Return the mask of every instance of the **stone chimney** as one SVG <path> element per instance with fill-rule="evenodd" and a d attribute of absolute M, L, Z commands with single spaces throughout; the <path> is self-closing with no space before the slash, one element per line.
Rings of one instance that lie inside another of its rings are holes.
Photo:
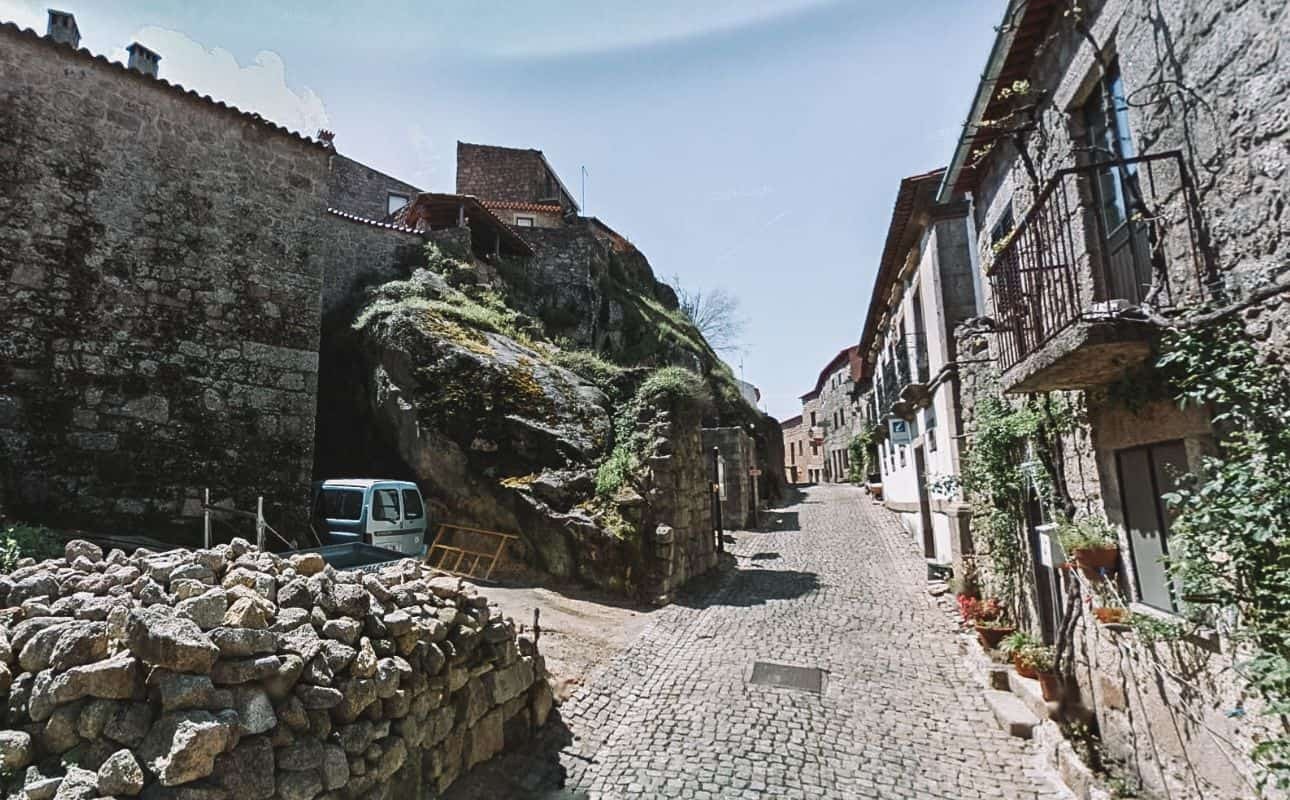
<path fill-rule="evenodd" d="M 78 48 L 80 40 L 80 33 L 73 14 L 48 8 L 48 18 L 46 38 Z"/>
<path fill-rule="evenodd" d="M 127 49 L 129 56 L 128 67 L 157 78 L 161 56 L 138 43 L 134 42 Z"/>

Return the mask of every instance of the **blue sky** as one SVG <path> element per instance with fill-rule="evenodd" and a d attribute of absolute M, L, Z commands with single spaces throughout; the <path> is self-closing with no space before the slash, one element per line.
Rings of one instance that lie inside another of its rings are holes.
<path fill-rule="evenodd" d="M 58 0 L 59 7 L 76 14 L 86 48 L 119 58 L 134 38 L 162 53 L 161 75 L 310 133 L 323 124 L 335 131 L 339 151 L 429 189 L 453 189 L 456 140 L 541 149 L 576 194 L 581 166 L 587 167 L 586 208 L 641 246 L 659 275 L 695 288 L 724 287 L 738 295 L 747 324 L 742 350 L 727 359 L 762 390 L 765 408 L 780 419 L 799 412 L 798 395 L 810 389 L 820 368 L 840 349 L 857 341 L 899 179 L 947 162 L 1002 12 L 1002 0 L 650 0 L 553 0 L 377 2 L 168 2 L 161 0 Z M 0 0 L 0 18 L 44 30 L 45 5 L 28 0 Z"/>

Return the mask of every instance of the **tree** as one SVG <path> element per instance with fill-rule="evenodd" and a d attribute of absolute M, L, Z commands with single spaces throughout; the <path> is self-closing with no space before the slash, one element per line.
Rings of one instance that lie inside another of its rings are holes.
<path fill-rule="evenodd" d="M 739 350 L 740 340 L 745 327 L 745 320 L 739 313 L 740 302 L 737 296 L 721 287 L 706 291 L 700 289 L 690 290 L 683 287 L 678 276 L 673 276 L 672 286 L 676 293 L 681 311 L 695 326 L 714 350 L 723 352 Z"/>

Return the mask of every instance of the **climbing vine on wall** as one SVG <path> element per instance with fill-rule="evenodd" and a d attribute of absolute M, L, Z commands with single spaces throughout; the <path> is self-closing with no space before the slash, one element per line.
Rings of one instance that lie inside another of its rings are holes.
<path fill-rule="evenodd" d="M 1224 619 L 1238 651 L 1238 670 L 1250 691 L 1265 700 L 1265 714 L 1281 718 L 1275 726 L 1281 733 L 1258 743 L 1253 754 L 1279 788 L 1290 788 L 1290 735 L 1285 721 L 1290 712 L 1290 380 L 1281 366 L 1261 362 L 1249 338 L 1235 321 L 1228 321 L 1212 326 L 1166 332 L 1157 365 L 1168 374 L 1180 405 L 1208 405 L 1220 441 L 1220 454 L 1204 457 L 1195 473 L 1182 477 L 1178 490 L 1165 497 L 1176 515 L 1171 523 L 1169 567 L 1181 584 L 1190 613 L 1208 621 Z"/>
<path fill-rule="evenodd" d="M 854 483 L 863 483 L 874 470 L 875 466 L 873 455 L 878 429 L 878 425 L 871 423 L 865 423 L 861 430 L 853 436 L 848 446 L 850 463 L 850 469 L 849 480 Z"/>
<path fill-rule="evenodd" d="M 976 405 L 972 434 L 962 467 L 962 487 L 972 506 L 972 527 L 976 543 L 989 565 L 983 571 L 987 590 L 1002 601 L 1015 617 L 1022 605 L 1021 588 L 1026 566 L 1024 538 L 1027 520 L 1027 506 L 1036 491 L 1040 502 L 1053 503 L 1054 485 L 1062 479 L 1050 467 L 1060 462 L 1052 453 L 1058 445 L 1057 437 L 1073 428 L 1074 417 L 1070 406 L 1061 395 L 1034 395 L 1021 402 L 1011 402 L 996 391 L 983 395 Z"/>

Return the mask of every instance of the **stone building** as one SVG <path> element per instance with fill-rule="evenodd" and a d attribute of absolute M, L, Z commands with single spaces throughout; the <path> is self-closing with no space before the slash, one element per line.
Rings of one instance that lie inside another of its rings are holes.
<path fill-rule="evenodd" d="M 271 523 L 286 528 L 304 527 L 313 450 L 320 312 L 325 253 L 317 241 L 328 192 L 331 151 L 321 144 L 152 75 L 75 48 L 75 23 L 61 17 L 46 38 L 9 24 L 0 25 L 0 325 L 0 495 L 8 513 L 112 529 L 200 531 L 195 519 L 204 486 L 246 510 L 263 494 Z"/>
<path fill-rule="evenodd" d="M 514 148 L 458 142 L 456 188 L 457 193 L 478 197 L 509 224 L 519 227 L 560 227 L 567 218 L 578 213 L 578 204 L 540 150 Z"/>
<path fill-rule="evenodd" d="M 803 418 L 800 414 L 780 422 L 784 453 L 784 471 L 786 482 L 791 485 L 807 482 L 806 459 L 805 452 L 807 448 L 809 427 L 803 424 Z"/>
<path fill-rule="evenodd" d="M 1186 608 L 1160 559 L 1169 549 L 1170 515 L 1162 499 L 1178 473 L 1194 470 L 1215 445 L 1207 410 L 1147 396 L 1139 408 L 1117 398 L 1116 385 L 1150 386 L 1156 333 L 1142 309 L 1166 311 L 1218 297 L 1233 303 L 1274 282 L 1290 259 L 1290 238 L 1276 235 L 1290 220 L 1284 198 L 1290 179 L 1284 166 L 1290 131 L 1284 100 L 1290 81 L 1290 51 L 1284 45 L 1290 23 L 1284 3 L 1214 4 L 1193 0 L 1161 4 L 1142 0 L 1093 0 L 1072 12 L 1060 3 L 1011 1 L 937 197 L 944 204 L 966 195 L 989 332 L 970 337 L 992 362 L 963 370 L 968 435 L 974 406 L 987 396 L 1052 393 L 1075 409 L 1076 429 L 1061 438 L 1059 480 L 1077 516 L 1104 517 L 1119 531 L 1120 557 L 1111 586 L 1142 619 L 1175 622 Z M 1233 676 L 1231 646 L 1216 635 L 1166 649 L 1109 634 L 1083 613 L 1074 628 L 1078 696 L 1068 702 L 1090 709 L 1106 750 L 1151 797 L 1246 797 L 1258 794 L 1258 778 L 1249 756 L 1262 724 L 1255 714 L 1227 714 L 1245 702 Z M 1050 642 L 1065 623 L 1069 575 L 1054 567 L 1065 559 L 1051 536 L 1052 513 L 1037 497 L 1023 540 L 1028 579 L 1022 622 Z M 1290 305 L 1278 297 L 1248 306 L 1238 317 L 1262 357 L 1283 365 L 1290 356 Z"/>
<path fill-rule="evenodd" d="M 940 169 L 901 180 L 858 350 L 872 377 L 869 417 L 879 425 L 877 457 L 885 505 L 897 513 L 928 559 L 939 564 L 960 563 L 968 533 L 969 509 L 956 492 L 939 485 L 938 479 L 959 474 L 960 415 L 958 370 L 962 357 L 953 331 L 964 321 L 978 315 L 978 290 L 969 244 L 968 204 L 960 198 L 937 204 L 936 195 L 944 171 Z"/>
<path fill-rule="evenodd" d="M 859 420 L 858 407 L 853 396 L 854 377 L 859 369 L 856 345 L 840 350 L 822 369 L 812 390 L 802 397 L 804 404 L 804 414 L 816 416 L 810 427 L 817 429 L 813 434 L 822 464 L 817 481 L 830 482 L 844 482 L 850 479 L 850 462 L 849 445 L 858 429 Z M 805 408 L 808 402 L 812 408 Z"/>

